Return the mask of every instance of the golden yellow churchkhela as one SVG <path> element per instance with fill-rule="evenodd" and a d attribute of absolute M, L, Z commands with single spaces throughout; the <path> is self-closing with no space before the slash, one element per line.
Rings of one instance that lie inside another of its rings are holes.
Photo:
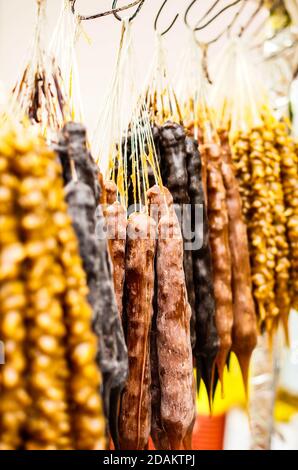
<path fill-rule="evenodd" d="M 7 123 L 0 131 L 0 337 L 5 347 L 5 364 L 1 366 L 0 411 L 0 449 L 105 449 L 105 424 L 99 392 L 101 377 L 95 361 L 97 350 L 97 342 L 91 328 L 92 311 L 86 300 L 87 290 L 86 280 L 78 250 L 78 244 L 66 206 L 60 168 L 55 156 L 32 128 L 15 127 Z"/>

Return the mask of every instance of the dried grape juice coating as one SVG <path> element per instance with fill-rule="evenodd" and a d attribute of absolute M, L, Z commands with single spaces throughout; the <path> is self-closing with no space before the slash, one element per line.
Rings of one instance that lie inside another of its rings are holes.
<path fill-rule="evenodd" d="M 252 293 L 252 289 L 251 274 L 247 230 L 242 213 L 242 205 L 239 187 L 236 177 L 229 145 L 227 133 L 221 133 L 222 147 L 222 162 L 221 166 L 224 184 L 226 189 L 226 197 L 229 221 L 229 241 L 232 263 L 232 278 L 233 310 L 234 320 L 232 336 L 232 348 L 238 359 L 242 373 L 245 388 L 247 391 L 248 381 L 248 370 L 251 356 L 257 342 L 257 325 L 255 309 Z"/>
<path fill-rule="evenodd" d="M 182 126 L 171 122 L 167 122 L 159 128 L 159 142 L 160 162 L 162 177 L 164 185 L 168 188 L 172 195 L 176 209 L 179 210 L 182 218 L 182 226 L 185 230 L 190 224 L 189 200 L 188 189 L 187 155 L 186 150 L 186 137 L 185 132 Z M 192 310 L 191 323 L 191 337 L 193 348 L 196 340 L 195 335 L 195 298 L 193 274 L 193 261 L 191 251 L 184 249 L 184 267 L 185 277 L 189 301 Z M 183 229 L 183 233 L 184 239 L 187 232 Z M 190 240 L 185 240 L 185 242 L 190 242 Z"/>

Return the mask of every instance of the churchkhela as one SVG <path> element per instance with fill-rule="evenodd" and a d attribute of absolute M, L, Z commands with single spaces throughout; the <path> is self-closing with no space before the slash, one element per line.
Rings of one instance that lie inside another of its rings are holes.
<path fill-rule="evenodd" d="M 122 318 L 123 304 L 123 294 L 125 275 L 125 262 L 126 240 L 127 221 L 126 212 L 122 205 L 117 201 L 107 207 L 105 211 L 106 222 L 107 224 L 107 232 L 109 236 L 109 250 L 113 267 L 113 276 L 115 292 L 119 314 Z"/>
<path fill-rule="evenodd" d="M 191 227 L 195 237 L 196 243 L 199 243 L 199 248 L 192 251 L 194 283 L 195 292 L 196 330 L 196 345 L 194 353 L 197 363 L 197 380 L 199 385 L 201 377 L 206 387 L 210 402 L 214 379 L 214 366 L 219 347 L 219 340 L 218 333 L 215 322 L 215 299 L 213 281 L 213 272 L 210 241 L 209 234 L 209 226 L 206 203 L 202 181 L 202 168 L 200 155 L 197 141 L 191 137 L 187 137 L 186 142 L 188 179 L 192 216 L 192 225 Z M 196 212 L 199 207 L 203 210 L 198 220 Z"/>
<path fill-rule="evenodd" d="M 186 229 L 190 226 L 190 215 L 189 211 L 188 178 L 186 164 L 185 133 L 183 127 L 178 124 L 167 122 L 159 129 L 159 147 L 161 167 L 161 171 L 163 182 L 170 191 L 176 206 L 179 211 Z M 196 341 L 195 334 L 195 296 L 193 278 L 193 269 L 192 254 L 190 250 L 184 250 L 184 269 L 189 302 L 192 309 L 192 315 L 191 320 L 192 326 L 191 330 L 192 340 L 193 347 Z"/>
<path fill-rule="evenodd" d="M 109 421 L 111 434 L 115 445 L 118 446 L 118 433 L 117 414 L 119 398 L 126 381 L 128 369 L 127 358 L 127 353 L 122 326 L 117 307 L 115 296 L 107 244 L 104 230 L 104 220 L 101 208 L 98 204 L 101 191 L 98 180 L 98 170 L 93 159 L 87 150 L 86 141 L 86 131 L 81 124 L 68 123 L 63 129 L 57 150 L 60 157 L 63 168 L 66 198 L 80 246 L 80 251 L 87 278 L 89 290 L 89 301 L 93 309 L 93 324 L 94 330 L 98 337 L 98 358 L 103 377 L 103 394 L 106 416 Z"/>
<path fill-rule="evenodd" d="M 143 450 L 148 448 L 151 425 L 151 395 L 150 391 L 151 379 L 150 352 L 150 334 L 153 312 L 153 302 L 155 277 L 154 270 L 155 244 L 155 221 L 145 214 L 135 213 L 129 217 L 127 228 L 127 247 L 125 267 L 126 273 L 124 307 L 123 315 L 125 319 L 129 362 L 129 377 L 121 399 L 120 419 L 119 423 L 120 431 L 120 448 L 127 450 Z"/>
<path fill-rule="evenodd" d="M 191 310 L 188 302 L 183 265 L 183 240 L 177 216 L 174 210 L 172 199 L 165 188 L 153 188 L 148 195 L 152 204 L 159 202 L 162 206 L 159 211 L 159 215 L 157 219 L 158 227 L 157 255 L 156 264 L 157 299 L 156 304 L 156 330 L 155 334 L 157 363 L 159 374 L 160 402 L 160 419 L 162 431 L 158 437 L 157 448 L 165 450 L 183 450 L 191 448 L 192 442 L 192 433 L 195 420 L 195 388 L 192 359 L 192 352 L 190 338 L 190 324 Z"/>
<path fill-rule="evenodd" d="M 77 241 L 64 197 L 61 169 L 54 154 L 32 128 L 22 128 L 7 122 L 0 132 L 0 192 L 2 200 L 1 213 L 0 278 L 1 282 L 0 333 L 7 345 L 5 365 L 1 366 L 0 413 L 0 449 L 54 450 L 59 449 L 105 449 L 105 425 L 100 394 L 101 374 L 96 365 L 97 341 L 91 329 L 92 311 L 87 301 L 88 290 Z"/>
<path fill-rule="evenodd" d="M 222 149 L 222 154 L 221 169 L 223 178 L 223 182 L 226 190 L 226 199 L 228 216 L 229 234 L 229 246 L 231 255 L 232 269 L 233 322 L 232 337 L 232 348 L 238 359 L 243 376 L 243 380 L 246 392 L 248 388 L 248 375 L 250 359 L 257 342 L 257 326 L 254 302 L 253 303 L 251 274 L 247 233 L 246 227 L 242 213 L 242 207 L 239 187 L 233 165 L 231 151 L 228 140 L 228 135 L 225 131 L 220 134 Z"/>
<path fill-rule="evenodd" d="M 208 148 L 207 181 L 208 205 L 208 216 L 210 235 L 210 245 L 212 256 L 213 280 L 215 303 L 215 316 L 216 326 L 219 337 L 219 350 L 216 359 L 216 365 L 220 381 L 223 386 L 223 374 L 232 343 L 233 312 L 232 307 L 231 272 L 231 259 L 229 239 L 228 214 L 226 200 L 226 192 L 223 181 L 221 169 L 221 155 L 219 146 L 213 145 Z"/>

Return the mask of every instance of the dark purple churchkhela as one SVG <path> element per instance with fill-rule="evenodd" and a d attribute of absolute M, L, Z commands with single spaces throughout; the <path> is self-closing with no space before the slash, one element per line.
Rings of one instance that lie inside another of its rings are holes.
<path fill-rule="evenodd" d="M 193 264 L 193 271 L 195 291 L 196 331 L 196 344 L 194 352 L 197 363 L 197 371 L 201 371 L 201 377 L 205 384 L 207 389 L 209 399 L 211 398 L 212 374 L 219 346 L 219 340 L 215 322 L 215 301 L 213 285 L 213 279 L 211 250 L 209 240 L 209 233 L 208 220 L 203 188 L 201 173 L 201 159 L 197 141 L 190 137 L 186 137 L 187 167 L 189 181 L 188 186 L 191 205 L 193 211 L 196 204 L 203 206 L 203 228 L 195 223 L 195 216 L 192 217 L 192 231 L 197 233 L 198 238 L 202 232 L 203 236 L 201 249 L 192 252 Z"/>
<path fill-rule="evenodd" d="M 96 234 L 96 230 L 102 229 L 106 223 L 100 206 L 98 206 L 101 190 L 98 180 L 98 169 L 87 149 L 85 128 L 81 124 L 68 123 L 61 133 L 57 150 L 62 164 L 66 198 L 68 207 L 79 242 L 80 252 L 87 277 L 89 292 L 89 302 L 93 309 L 93 328 L 98 337 L 98 361 L 103 377 L 103 396 L 106 416 L 109 423 L 109 429 L 116 448 L 119 448 L 118 427 L 118 405 L 121 393 L 127 380 L 128 370 L 127 350 L 123 331 L 116 303 L 111 268 L 111 264 L 106 239 L 99 239 Z M 78 181 L 73 181 L 71 171 L 71 160 L 74 164 Z"/>

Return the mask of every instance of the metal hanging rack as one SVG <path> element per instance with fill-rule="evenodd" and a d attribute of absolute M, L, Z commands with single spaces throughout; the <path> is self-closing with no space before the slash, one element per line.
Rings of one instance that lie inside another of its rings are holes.
<path fill-rule="evenodd" d="M 99 18 L 113 14 L 115 17 L 121 21 L 121 17 L 118 14 L 119 12 L 127 10 L 134 7 L 138 5 L 138 7 L 136 11 L 132 16 L 130 19 L 131 20 L 136 17 L 143 5 L 145 1 L 146 0 L 136 0 L 126 5 L 121 7 L 117 7 L 117 0 L 113 1 L 112 9 L 107 11 L 92 15 L 82 15 L 76 12 L 76 1 L 78 0 L 68 0 L 72 3 L 71 4 L 72 13 L 77 16 L 78 20 L 80 21 L 84 21 L 91 20 Z"/>
<path fill-rule="evenodd" d="M 177 13 L 170 25 L 162 32 L 158 32 L 158 28 L 157 27 L 160 16 L 168 0 L 164 0 L 164 1 L 159 9 L 154 22 L 154 30 L 161 36 L 163 36 L 167 34 L 172 28 L 175 24 L 179 16 L 179 13 Z"/>

